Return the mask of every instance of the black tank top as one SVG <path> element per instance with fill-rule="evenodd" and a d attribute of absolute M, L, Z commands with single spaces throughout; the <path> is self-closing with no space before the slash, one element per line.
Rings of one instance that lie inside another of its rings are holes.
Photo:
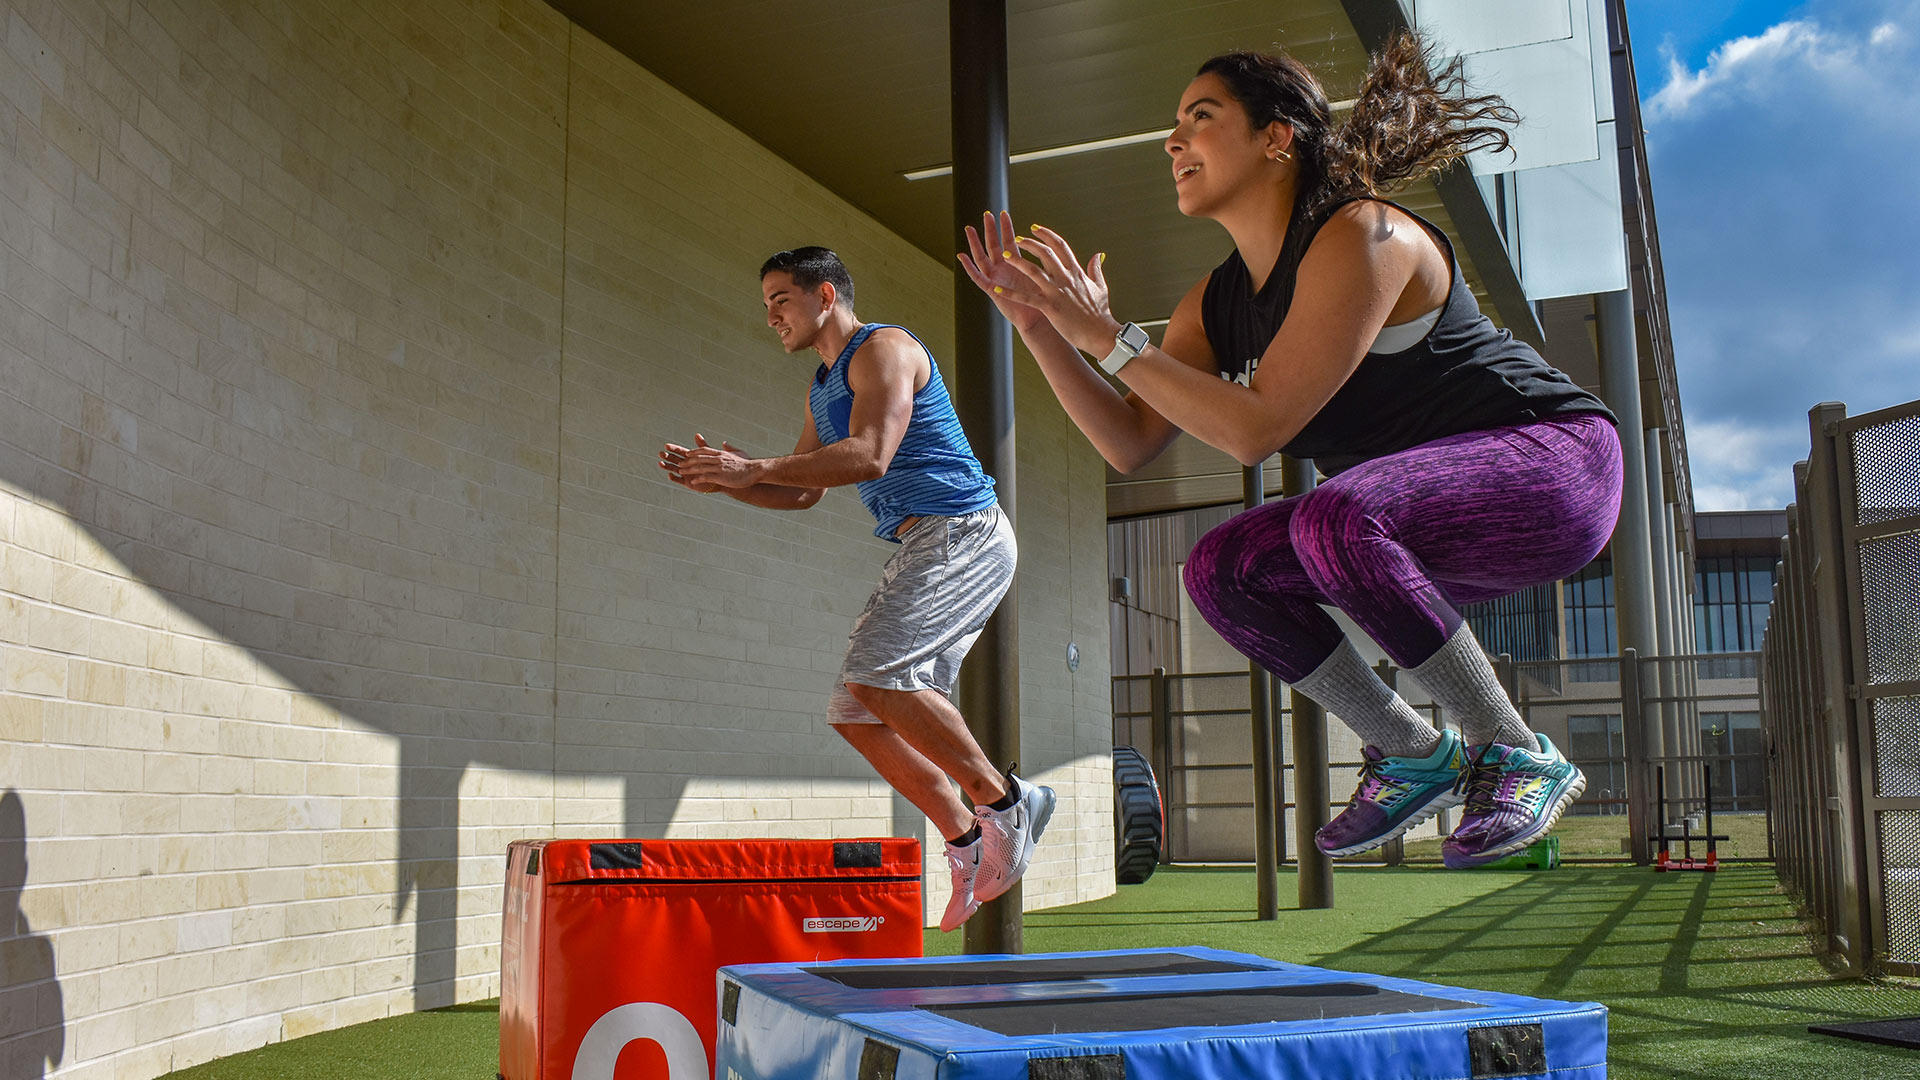
<path fill-rule="evenodd" d="M 1427 227 L 1446 247 L 1452 283 L 1437 324 L 1419 343 L 1398 353 L 1367 355 L 1335 394 L 1284 449 L 1288 456 L 1313 459 L 1318 470 L 1330 476 L 1355 464 L 1455 434 L 1517 424 L 1551 416 L 1592 413 L 1618 423 L 1601 400 L 1546 363 L 1536 351 L 1482 314 L 1443 232 L 1398 204 L 1389 203 Z M 1303 238 L 1296 244 L 1290 236 L 1263 288 L 1255 294 L 1245 265 L 1237 249 L 1211 273 L 1202 296 L 1202 325 L 1223 377 L 1246 384 L 1289 311 L 1300 261 L 1312 239 L 1341 202 L 1291 231 Z"/>

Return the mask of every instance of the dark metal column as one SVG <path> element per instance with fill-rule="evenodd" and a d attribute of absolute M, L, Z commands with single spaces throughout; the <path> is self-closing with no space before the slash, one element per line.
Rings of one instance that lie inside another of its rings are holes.
<path fill-rule="evenodd" d="M 954 214 L 953 251 L 967 250 L 963 227 L 979 222 L 982 211 L 1008 208 L 1008 128 L 1005 0 L 950 0 L 950 71 Z M 955 409 L 983 469 L 996 479 L 1001 508 L 1016 521 L 1015 459 L 1011 329 L 992 304 L 955 265 Z M 1004 766 L 1020 755 L 1017 586 L 1010 590 L 984 629 L 961 672 L 958 684 L 959 705 L 987 757 Z M 966 923 L 964 949 L 970 953 L 1016 953 L 1022 951 L 1022 888 L 1018 885 L 983 907 Z"/>
<path fill-rule="evenodd" d="M 1623 458 L 1623 486 L 1620 515 L 1610 545 L 1614 578 L 1618 643 L 1623 657 L 1635 657 L 1622 663 L 1623 725 L 1634 724 L 1640 731 L 1625 730 L 1625 739 L 1641 748 L 1641 764 L 1629 775 L 1630 823 L 1635 808 L 1645 806 L 1648 830 L 1665 820 L 1654 812 L 1655 763 L 1671 754 L 1657 710 L 1647 710 L 1623 699 L 1630 693 L 1637 697 L 1646 669 L 1638 665 L 1637 658 L 1658 653 L 1648 478 L 1632 289 L 1596 295 L 1595 304 L 1603 398 L 1617 417 Z M 1638 831 L 1635 842 L 1643 845 L 1646 829 Z M 1640 669 L 1630 673 L 1625 669 L 1631 665 Z"/>
<path fill-rule="evenodd" d="M 1329 819 L 1328 747 L 1325 712 L 1317 703 L 1289 689 L 1294 766 L 1295 842 L 1298 876 L 1298 905 L 1302 910 L 1333 907 L 1332 862 L 1315 844 L 1315 834 Z M 1316 476 L 1312 461 L 1283 457 L 1283 494 L 1288 497 L 1305 494 L 1315 488 Z"/>
<path fill-rule="evenodd" d="M 1657 708 L 1642 713 L 1648 722 L 1659 722 L 1668 754 L 1676 757 L 1690 753 L 1680 721 L 1677 703 L 1679 666 L 1670 658 L 1675 654 L 1672 627 L 1671 579 L 1667 556 L 1667 505 L 1664 481 L 1665 429 L 1653 428 L 1646 430 L 1644 456 L 1647 490 L 1647 504 L 1657 657 L 1643 675 L 1643 686 L 1650 695 L 1662 699 Z M 1692 767 L 1671 761 L 1666 771 L 1669 799 L 1689 798 L 1698 786 Z M 1683 817 L 1688 804 L 1678 801 L 1674 804 Z"/>
<path fill-rule="evenodd" d="M 1260 921 L 1277 919 L 1278 822 L 1274 780 L 1274 727 L 1269 688 L 1271 680 L 1267 671 L 1257 662 L 1249 659 L 1253 802 L 1255 829 L 1256 916 Z M 1252 510 L 1265 502 L 1264 466 L 1257 464 L 1243 469 L 1243 510 Z"/>
<path fill-rule="evenodd" d="M 1620 290 L 1595 297 L 1603 397 L 1617 418 L 1624 463 L 1621 511 L 1611 543 L 1619 648 L 1635 650 L 1643 657 L 1658 652 L 1652 557 L 1652 537 L 1635 320 L 1631 290 Z M 1649 741 L 1649 754 L 1656 757 L 1666 754 L 1666 747 Z"/>

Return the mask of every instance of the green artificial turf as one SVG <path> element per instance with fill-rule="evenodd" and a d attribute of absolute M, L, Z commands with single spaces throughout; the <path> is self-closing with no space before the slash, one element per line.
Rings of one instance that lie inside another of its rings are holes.
<path fill-rule="evenodd" d="M 1027 916 L 1024 945 L 1029 952 L 1202 945 L 1320 966 L 1558 999 L 1599 1001 L 1609 1006 L 1609 1080 L 1912 1080 L 1920 1075 L 1920 1053 L 1808 1034 L 1808 1024 L 1920 1015 L 1920 984 L 1835 979 L 1813 956 L 1804 928 L 1768 864 L 1733 864 L 1715 873 L 1658 873 L 1632 866 L 1566 866 L 1554 871 L 1448 871 L 1430 867 L 1339 869 L 1335 876 L 1335 909 L 1288 910 L 1298 893 L 1292 872 L 1281 874 L 1279 918 L 1265 923 L 1252 919 L 1253 875 L 1245 869 L 1164 869 L 1145 885 L 1124 887 L 1112 898 Z M 929 934 L 928 951 L 956 952 L 960 935 Z"/>
<path fill-rule="evenodd" d="M 1835 979 L 1814 959 L 1803 927 L 1767 864 L 1733 864 L 1715 874 L 1654 872 L 1625 865 L 1567 866 L 1548 872 L 1450 871 L 1430 867 L 1338 869 L 1334 877 L 1336 908 L 1311 911 L 1294 910 L 1295 878 L 1281 874 L 1279 919 L 1264 923 L 1252 919 L 1253 874 L 1244 868 L 1169 868 L 1104 900 L 1028 915 L 1024 943 L 1029 952 L 1202 945 L 1329 967 L 1559 999 L 1600 1001 L 1610 1008 L 1609 1080 L 1890 1080 L 1920 1077 L 1920 1053 L 1808 1034 L 1808 1024 L 1920 1015 L 1920 984 Z M 298 1080 L 350 1077 L 360 1080 L 490 1080 L 496 1067 L 497 1015 L 490 1003 L 389 1019 L 287 1042 L 172 1074 L 173 1080 Z M 927 932 L 928 954 L 957 953 L 963 935 Z"/>
<path fill-rule="evenodd" d="M 167 1074 L 163 1080 L 493 1080 L 498 1070 L 498 1016 L 497 999 L 383 1019 L 287 1041 Z"/>

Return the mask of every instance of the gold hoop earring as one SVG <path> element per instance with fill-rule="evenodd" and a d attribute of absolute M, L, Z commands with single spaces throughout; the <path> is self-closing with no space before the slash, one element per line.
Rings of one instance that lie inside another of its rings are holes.
<path fill-rule="evenodd" d="M 1292 156 L 1291 154 L 1284 150 L 1277 150 L 1274 154 L 1270 156 L 1270 160 L 1277 162 L 1290 161 Z"/>

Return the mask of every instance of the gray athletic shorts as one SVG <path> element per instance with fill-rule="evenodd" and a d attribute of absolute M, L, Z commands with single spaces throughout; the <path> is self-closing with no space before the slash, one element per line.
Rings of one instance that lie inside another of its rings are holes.
<path fill-rule="evenodd" d="M 1018 554 L 1013 529 L 998 505 L 963 516 L 925 516 L 901 535 L 901 547 L 885 565 L 880 581 L 850 633 L 849 648 L 829 702 L 830 723 L 880 723 L 844 688 L 847 683 L 911 691 L 931 689 L 950 695 L 962 661 L 1012 582 Z"/>

